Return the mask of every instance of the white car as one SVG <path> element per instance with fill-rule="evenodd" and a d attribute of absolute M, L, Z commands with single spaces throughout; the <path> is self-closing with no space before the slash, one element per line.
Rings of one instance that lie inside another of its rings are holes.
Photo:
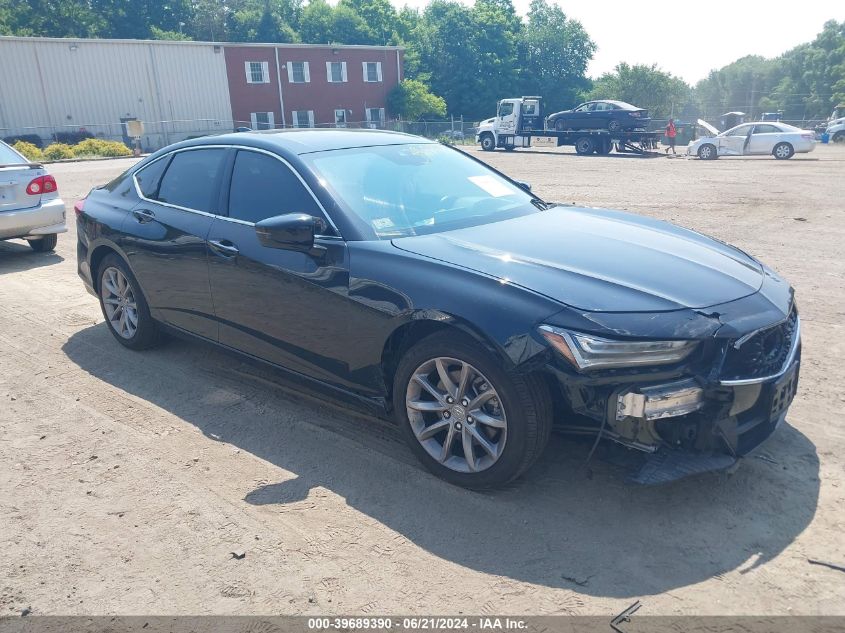
<path fill-rule="evenodd" d="M 845 142 L 845 118 L 840 118 L 835 120 L 830 121 L 825 131 L 829 136 L 830 142 L 838 143 L 841 142 Z"/>
<path fill-rule="evenodd" d="M 816 144 L 814 131 L 805 130 L 780 122 L 754 122 L 741 124 L 721 133 L 701 119 L 699 124 L 712 134 L 688 143 L 687 155 L 694 155 L 705 160 L 715 159 L 721 156 L 770 155 L 782 160 L 791 158 L 795 153 L 812 152 Z"/>
<path fill-rule="evenodd" d="M 67 232 L 64 202 L 59 197 L 55 180 L 42 165 L 30 161 L 8 145 L 0 141 L 0 240 L 19 238 L 27 240 L 32 249 L 40 252 L 53 250 L 57 243 L 57 233 Z"/>

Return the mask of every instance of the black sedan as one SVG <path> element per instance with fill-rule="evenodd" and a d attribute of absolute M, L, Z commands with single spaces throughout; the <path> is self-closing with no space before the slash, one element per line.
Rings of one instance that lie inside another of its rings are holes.
<path fill-rule="evenodd" d="M 293 130 L 205 137 L 166 147 L 77 203 L 78 269 L 87 289 L 99 299 L 108 327 L 119 343 L 135 351 L 156 345 L 164 332 L 202 339 L 285 370 L 289 376 L 362 409 L 395 419 L 411 447 L 428 468 L 449 481 L 469 487 L 499 486 L 521 475 L 541 455 L 553 425 L 606 438 L 650 457 L 633 479 L 650 483 L 729 466 L 768 437 L 784 418 L 796 388 L 800 353 L 799 322 L 790 285 L 741 250 L 669 224 L 621 212 L 554 205 L 541 200 L 522 185 L 458 150 L 413 136 L 378 131 Z"/>
<path fill-rule="evenodd" d="M 619 132 L 645 128 L 650 121 L 647 110 L 619 101 L 602 100 L 583 103 L 571 110 L 562 111 L 547 116 L 547 129 L 566 130 L 581 130 L 592 129 L 607 130 L 611 132 Z"/>

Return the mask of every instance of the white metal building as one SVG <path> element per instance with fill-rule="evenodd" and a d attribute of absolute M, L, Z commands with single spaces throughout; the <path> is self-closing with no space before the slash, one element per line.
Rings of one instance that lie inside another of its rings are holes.
<path fill-rule="evenodd" d="M 56 132 L 74 132 L 83 129 L 99 137 L 125 140 L 123 120 L 141 119 L 145 126 L 144 147 L 155 149 L 190 136 L 233 130 L 232 113 L 223 48 L 219 44 L 195 42 L 154 42 L 131 40 L 108 40 L 0 37 L 0 138 L 35 133 L 47 144 Z"/>

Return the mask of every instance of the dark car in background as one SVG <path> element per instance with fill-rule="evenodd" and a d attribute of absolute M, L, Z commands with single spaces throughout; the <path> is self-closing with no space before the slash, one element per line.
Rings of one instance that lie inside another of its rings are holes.
<path fill-rule="evenodd" d="M 99 299 L 109 329 L 120 344 L 137 351 L 157 344 L 163 331 L 198 338 L 283 369 L 290 377 L 357 407 L 395 420 L 413 451 L 431 471 L 455 484 L 476 488 L 503 485 L 527 470 L 541 456 L 553 426 L 610 440 L 649 458 L 632 479 L 651 484 L 698 472 L 729 467 L 767 438 L 784 419 L 796 389 L 800 356 L 799 319 L 789 284 L 754 258 L 733 247 L 667 223 L 622 212 L 549 204 L 486 164 L 455 149 L 414 136 L 367 130 L 290 130 L 205 137 L 164 148 L 77 203 L 78 271 L 87 289 Z"/>
<path fill-rule="evenodd" d="M 571 110 L 567 110 L 548 115 L 546 122 L 546 128 L 560 131 L 569 130 L 582 130 L 593 129 L 614 132 L 627 131 L 637 129 L 645 129 L 650 121 L 647 110 L 632 105 L 624 102 L 611 100 L 597 100 L 583 103 Z"/>

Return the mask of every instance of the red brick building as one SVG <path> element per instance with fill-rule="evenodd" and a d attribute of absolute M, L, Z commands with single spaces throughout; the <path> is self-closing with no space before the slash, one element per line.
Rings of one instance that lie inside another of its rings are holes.
<path fill-rule="evenodd" d="M 285 126 L 337 126 L 368 121 L 377 124 L 385 120 L 387 94 L 403 77 L 404 50 L 398 47 L 291 44 L 262 44 L 252 45 L 224 44 L 224 51 L 232 114 L 236 125 L 260 129 Z"/>

